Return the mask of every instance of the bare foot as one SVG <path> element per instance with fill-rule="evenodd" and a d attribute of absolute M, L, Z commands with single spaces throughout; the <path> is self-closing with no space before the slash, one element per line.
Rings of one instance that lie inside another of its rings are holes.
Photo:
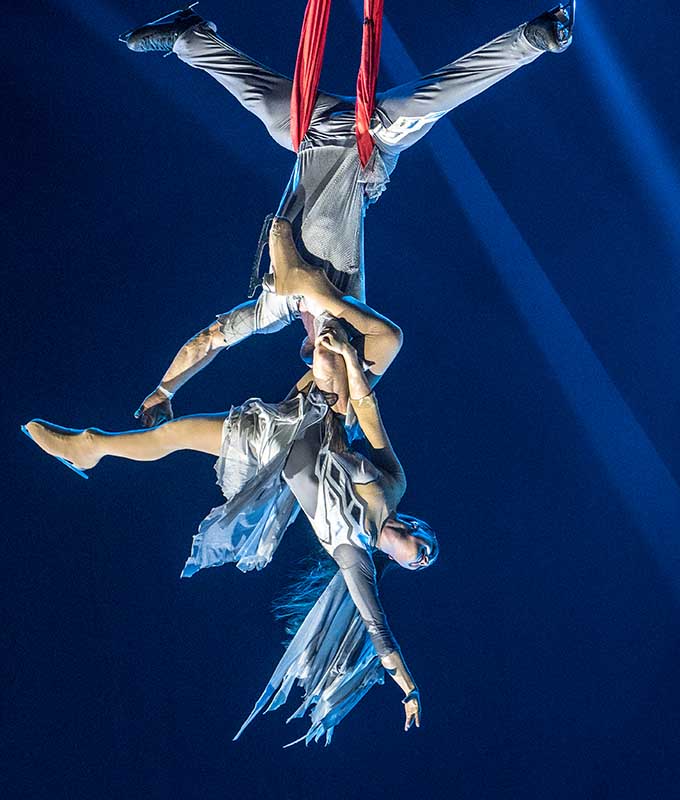
<path fill-rule="evenodd" d="M 76 430 L 62 427 L 43 420 L 32 420 L 26 424 L 26 428 L 31 437 L 39 447 L 49 454 L 66 460 L 81 470 L 86 470 L 96 466 L 103 454 L 97 452 L 96 441 L 96 435 L 92 429 Z"/>
<path fill-rule="evenodd" d="M 321 268 L 310 265 L 301 257 L 294 243 L 291 226 L 287 220 L 278 217 L 273 222 L 269 238 L 269 245 L 274 274 L 275 292 L 280 295 L 300 295 L 310 298 L 328 291 L 330 286 L 330 282 Z"/>

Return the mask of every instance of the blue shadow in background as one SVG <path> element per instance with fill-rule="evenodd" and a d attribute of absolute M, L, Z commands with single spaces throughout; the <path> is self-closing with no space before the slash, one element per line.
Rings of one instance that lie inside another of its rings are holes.
<path fill-rule="evenodd" d="M 431 572 L 388 576 L 381 591 L 389 619 L 424 697 L 423 727 L 404 735 L 399 691 L 391 684 L 372 690 L 336 731 L 331 748 L 280 748 L 306 729 L 274 713 L 254 723 L 238 743 L 230 742 L 280 657 L 284 633 L 269 608 L 315 543 L 303 519 L 288 532 L 271 566 L 253 576 L 225 568 L 178 580 L 197 524 L 221 499 L 209 457 L 184 452 L 151 465 L 106 459 L 82 482 L 20 435 L 19 425 L 36 416 L 70 426 L 127 429 L 141 400 L 157 383 L 178 347 L 217 314 L 243 301 L 262 219 L 276 207 L 294 162 L 216 82 L 173 59 L 131 53 L 116 40 L 121 31 L 171 9 L 129 1 L 89 3 L 68 0 L 11 6 L 6 15 L 7 141 L 4 312 L 5 548 L 2 592 L 5 609 L 3 771 L 6 797 L 57 798 L 353 798 L 634 799 L 675 797 L 680 779 L 678 656 L 680 385 L 677 273 L 677 169 L 672 153 L 680 125 L 674 49 L 658 46 L 656 27 L 640 25 L 639 8 L 618 7 L 602 24 L 590 4 L 582 1 L 575 43 L 565 55 L 544 57 L 454 112 L 400 159 L 387 191 L 366 217 L 368 301 L 402 325 L 405 345 L 380 387 L 381 410 L 410 482 L 403 506 L 434 524 L 443 555 Z M 391 1 L 387 8 L 380 90 L 445 63 L 541 11 L 534 3 Z M 176 414 L 222 411 L 252 395 L 278 401 L 300 375 L 300 328 L 254 338 L 222 355 L 174 398 Z M 200 7 L 227 40 L 286 75 L 292 71 L 304 2 L 204 3 Z M 334 3 L 322 86 L 351 95 L 361 42 L 360 4 Z M 669 18 L 665 3 L 647 4 L 649 19 Z"/>

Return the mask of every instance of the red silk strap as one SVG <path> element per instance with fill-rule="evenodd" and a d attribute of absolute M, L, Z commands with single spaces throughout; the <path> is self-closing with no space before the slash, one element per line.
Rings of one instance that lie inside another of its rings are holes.
<path fill-rule="evenodd" d="M 291 136 L 293 147 L 296 153 L 309 127 L 316 100 L 325 47 L 331 0 L 308 0 L 301 32 L 291 95 Z M 364 15 L 361 60 L 357 81 L 357 92 L 355 112 L 357 146 L 362 166 L 366 166 L 374 147 L 370 132 L 370 122 L 375 106 L 375 92 L 379 68 L 384 0 L 364 0 Z"/>
<path fill-rule="evenodd" d="M 291 97 L 291 137 L 294 150 L 298 151 L 301 142 L 308 130 L 316 99 L 325 46 L 331 0 L 308 0 L 300 37 Z"/>
<path fill-rule="evenodd" d="M 375 106 L 375 93 L 380 61 L 384 0 L 364 0 L 364 16 L 361 59 L 360 67 L 357 79 L 356 100 L 356 108 L 355 112 L 357 145 L 362 166 L 366 166 L 372 152 L 374 144 L 370 134 L 370 122 Z"/>

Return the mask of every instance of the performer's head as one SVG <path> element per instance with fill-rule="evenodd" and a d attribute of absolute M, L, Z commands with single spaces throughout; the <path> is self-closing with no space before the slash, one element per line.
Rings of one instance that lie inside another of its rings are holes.
<path fill-rule="evenodd" d="M 439 546 L 435 533 L 427 523 L 415 517 L 405 514 L 397 513 L 389 516 L 384 522 L 379 539 L 379 548 L 393 560 L 402 567 L 411 570 L 420 570 L 432 565 L 436 560 L 439 554 Z"/>
<path fill-rule="evenodd" d="M 317 387 L 323 391 L 330 391 L 336 394 L 343 406 L 349 398 L 349 390 L 343 357 L 340 353 L 328 346 L 323 338 L 325 334 L 330 334 L 336 343 L 347 342 L 347 335 L 342 322 L 328 314 L 324 313 L 314 318 L 315 339 L 313 353 L 312 374 Z"/>

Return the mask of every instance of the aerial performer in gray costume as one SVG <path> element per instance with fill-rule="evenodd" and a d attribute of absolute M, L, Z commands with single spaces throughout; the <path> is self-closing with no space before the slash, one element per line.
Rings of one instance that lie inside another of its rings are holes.
<path fill-rule="evenodd" d="M 346 295 L 365 300 L 363 230 L 365 210 L 384 192 L 401 152 L 421 139 L 443 115 L 547 52 L 561 53 L 571 42 L 574 17 L 573 1 L 538 16 L 444 67 L 411 82 L 373 96 L 374 103 L 365 127 L 361 149 L 356 99 L 318 91 L 309 109 L 308 122 L 299 130 L 291 127 L 291 102 L 298 103 L 297 88 L 291 80 L 266 68 L 218 37 L 214 23 L 205 21 L 190 8 L 135 29 L 120 38 L 136 52 L 173 52 L 184 62 L 209 74 L 225 87 L 245 108 L 260 119 L 275 143 L 298 154 L 276 215 L 291 222 L 296 246 L 307 262 L 323 268 L 333 284 Z M 271 333 L 302 317 L 309 337 L 313 324 L 298 298 L 264 291 L 257 297 L 219 316 L 217 322 L 186 344 L 173 363 L 171 389 L 175 390 L 222 349 L 233 346 L 254 333 Z M 152 425 L 172 417 L 170 398 L 159 387 L 148 395 L 137 413 L 144 425 Z M 380 20 L 367 18 L 363 26 L 374 25 Z M 309 338 L 303 348 L 309 356 L 311 349 Z"/>
<path fill-rule="evenodd" d="M 92 468 L 105 455 L 153 461 L 178 450 L 190 449 L 218 456 L 216 471 L 227 501 L 203 520 L 182 575 L 189 576 L 202 568 L 234 561 L 243 571 L 267 565 L 287 527 L 302 507 L 322 545 L 340 567 L 298 629 L 246 724 L 260 711 L 282 705 L 296 680 L 306 693 L 293 718 L 310 712 L 311 724 L 304 740 L 329 739 L 335 726 L 386 671 L 404 691 L 405 729 L 420 722 L 420 694 L 387 624 L 377 592 L 376 566 L 382 555 L 408 569 L 422 569 L 437 559 L 437 539 L 425 523 L 396 511 L 405 489 L 404 473 L 385 432 L 372 389 L 400 348 L 402 334 L 393 323 L 364 306 L 363 215 L 384 190 L 401 151 L 420 139 L 440 117 L 546 51 L 560 52 L 571 42 L 572 4 L 546 13 L 430 75 L 377 96 L 368 120 L 361 121 L 353 99 L 318 92 L 305 127 L 296 133 L 291 129 L 292 82 L 246 57 L 216 36 L 215 27 L 188 9 L 132 31 L 123 38 L 132 50 L 175 52 L 182 60 L 211 74 L 263 122 L 276 141 L 298 155 L 270 235 L 271 268 L 259 297 L 221 315 L 180 350 L 157 388 L 145 399 L 137 414 L 148 427 L 172 418 L 171 395 L 220 351 L 255 333 L 269 333 L 301 317 L 308 332 L 306 354 L 313 367 L 285 402 L 272 405 L 253 398 L 228 414 L 188 416 L 142 431 L 108 433 L 94 429 L 75 431 L 35 419 L 24 430 L 41 448 L 77 470 Z M 368 459 L 353 448 L 349 439 L 359 427 L 367 442 Z"/>
<path fill-rule="evenodd" d="M 374 556 L 386 558 L 409 570 L 425 569 L 438 555 L 437 539 L 426 523 L 396 511 L 406 487 L 404 472 L 387 435 L 366 373 L 381 376 L 401 348 L 401 331 L 394 323 L 335 288 L 321 269 L 306 264 L 296 251 L 289 222 L 275 219 L 270 235 L 272 286 L 278 296 L 300 296 L 316 322 L 312 368 L 288 399 L 276 405 L 253 399 L 227 413 L 182 417 L 146 430 L 111 433 L 96 429 L 74 430 L 36 419 L 26 424 L 23 431 L 45 451 L 77 471 L 93 468 L 105 455 L 141 461 L 155 461 L 179 450 L 192 450 L 217 456 L 216 472 L 226 500 L 201 523 L 182 575 L 187 578 L 202 568 L 233 562 L 244 571 L 265 566 L 271 559 L 285 531 L 302 507 L 319 541 L 339 569 L 304 619 L 243 729 L 261 709 L 282 705 L 296 680 L 306 693 L 294 717 L 310 712 L 311 725 L 303 740 L 330 739 L 334 727 L 386 671 L 404 692 L 405 728 L 420 724 L 420 694 L 386 620 L 378 594 Z M 346 434 L 350 410 L 367 443 L 367 457 L 354 450 Z M 347 334 L 362 337 L 361 359 Z"/>

